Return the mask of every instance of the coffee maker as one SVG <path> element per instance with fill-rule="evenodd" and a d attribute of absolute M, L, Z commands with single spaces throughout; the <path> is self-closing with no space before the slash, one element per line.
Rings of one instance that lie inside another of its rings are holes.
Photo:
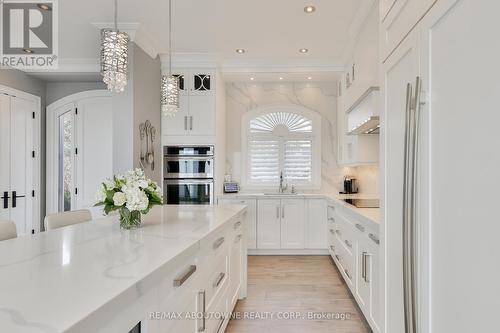
<path fill-rule="evenodd" d="M 350 176 L 345 176 L 343 182 L 343 191 L 340 192 L 340 194 L 353 194 L 358 193 L 358 187 L 357 180 L 354 178 Z"/>

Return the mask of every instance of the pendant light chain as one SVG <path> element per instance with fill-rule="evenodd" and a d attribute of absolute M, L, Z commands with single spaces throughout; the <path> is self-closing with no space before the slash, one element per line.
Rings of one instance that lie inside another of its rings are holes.
<path fill-rule="evenodd" d="M 118 18 L 118 0 L 115 0 L 114 3 L 114 27 L 117 32 L 118 32 L 118 22 L 117 24 Z"/>
<path fill-rule="evenodd" d="M 169 52 L 169 69 L 168 73 L 170 77 L 172 75 L 171 68 L 172 49 L 172 2 L 173 1 L 169 0 Z"/>

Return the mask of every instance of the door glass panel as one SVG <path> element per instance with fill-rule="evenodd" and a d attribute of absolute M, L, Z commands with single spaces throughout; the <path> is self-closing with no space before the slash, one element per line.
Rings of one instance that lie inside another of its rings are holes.
<path fill-rule="evenodd" d="M 210 89 L 210 75 L 206 74 L 198 74 L 194 75 L 194 90 L 199 91 L 209 91 Z"/>
<path fill-rule="evenodd" d="M 173 76 L 178 78 L 178 82 L 179 90 L 183 91 L 185 90 L 184 81 L 184 76 L 179 74 L 173 74 Z"/>
<path fill-rule="evenodd" d="M 71 210 L 72 189 L 72 170 L 73 162 L 72 158 L 73 136 L 73 121 L 72 112 L 69 111 L 59 116 L 59 146 L 58 150 L 59 160 L 59 173 L 58 177 L 59 191 L 59 211 L 67 211 Z"/>

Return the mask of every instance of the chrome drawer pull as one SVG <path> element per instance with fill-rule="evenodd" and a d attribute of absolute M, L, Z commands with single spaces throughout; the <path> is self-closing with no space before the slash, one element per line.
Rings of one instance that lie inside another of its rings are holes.
<path fill-rule="evenodd" d="M 381 243 L 380 242 L 379 239 L 373 234 L 371 232 L 368 236 L 371 240 L 377 244 Z"/>
<path fill-rule="evenodd" d="M 175 279 L 174 282 L 174 286 L 177 287 L 181 286 L 196 272 L 197 266 L 195 265 L 191 265 L 187 271 L 180 277 Z"/>
<path fill-rule="evenodd" d="M 226 274 L 221 272 L 218 276 L 216 280 L 213 285 L 214 288 L 218 287 L 224 278 Z"/>
<path fill-rule="evenodd" d="M 198 327 L 198 332 L 204 332 L 206 327 L 206 295 L 205 290 L 198 292 L 198 304 L 201 304 L 202 306 L 201 313 L 202 315 L 200 319 L 201 319 L 201 323 Z M 199 299 L 202 298 L 202 301 Z"/>
<path fill-rule="evenodd" d="M 355 224 L 356 228 L 362 232 L 366 231 L 365 230 L 365 227 L 360 224 Z"/>
<path fill-rule="evenodd" d="M 347 240 L 344 240 L 345 244 L 350 248 L 352 248 L 352 244 Z"/>
<path fill-rule="evenodd" d="M 214 241 L 213 248 L 216 249 L 217 249 L 224 243 L 225 239 L 226 238 L 223 237 L 219 238 L 215 243 Z"/>
<path fill-rule="evenodd" d="M 335 207 L 330 205 L 327 207 L 333 210 L 335 210 Z"/>
<path fill-rule="evenodd" d="M 330 232 L 333 234 L 336 232 L 332 229 L 330 229 Z"/>
<path fill-rule="evenodd" d="M 242 238 L 242 234 L 240 234 L 235 238 L 234 243 L 238 243 L 241 239 Z"/>
<path fill-rule="evenodd" d="M 234 224 L 233 229 L 238 229 L 241 225 L 242 223 L 239 221 Z"/>
<path fill-rule="evenodd" d="M 342 234 L 340 229 L 338 229 L 335 231 L 338 235 L 342 236 L 340 235 Z"/>
<path fill-rule="evenodd" d="M 335 218 L 331 217 L 327 219 L 330 221 L 335 222 Z"/>
<path fill-rule="evenodd" d="M 346 269 L 344 269 L 345 274 L 346 274 L 349 279 L 353 279 L 352 278 L 348 270 Z"/>

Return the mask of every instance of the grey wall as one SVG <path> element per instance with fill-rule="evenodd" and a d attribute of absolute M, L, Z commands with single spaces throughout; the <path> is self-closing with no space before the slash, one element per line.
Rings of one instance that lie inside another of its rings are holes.
<path fill-rule="evenodd" d="M 45 214 L 45 192 L 46 170 L 45 165 L 46 145 L 45 141 L 46 135 L 46 117 L 45 113 L 46 99 L 46 85 L 44 81 L 31 77 L 21 71 L 13 69 L 0 69 L 0 84 L 12 88 L 38 96 L 41 98 L 41 134 L 39 139 L 41 151 L 41 172 L 40 205 L 41 209 L 40 214 L 42 221 Z"/>
<path fill-rule="evenodd" d="M 154 144 L 155 166 L 154 172 L 149 165 L 145 169 L 146 175 L 156 182 L 160 183 L 161 177 L 161 166 L 162 162 L 161 153 L 161 135 L 160 131 L 161 125 L 161 110 L 160 101 L 161 95 L 160 91 L 161 79 L 161 63 L 158 57 L 154 60 L 140 48 L 134 44 L 133 74 L 134 94 L 134 120 L 133 131 L 134 145 L 133 160 L 134 167 L 139 167 L 140 147 L 139 124 L 149 120 L 156 130 L 156 135 Z"/>
<path fill-rule="evenodd" d="M 102 81 L 98 82 L 60 82 L 46 82 L 46 100 L 47 106 L 54 102 L 64 97 L 80 92 L 91 90 L 106 89 L 106 85 Z"/>

